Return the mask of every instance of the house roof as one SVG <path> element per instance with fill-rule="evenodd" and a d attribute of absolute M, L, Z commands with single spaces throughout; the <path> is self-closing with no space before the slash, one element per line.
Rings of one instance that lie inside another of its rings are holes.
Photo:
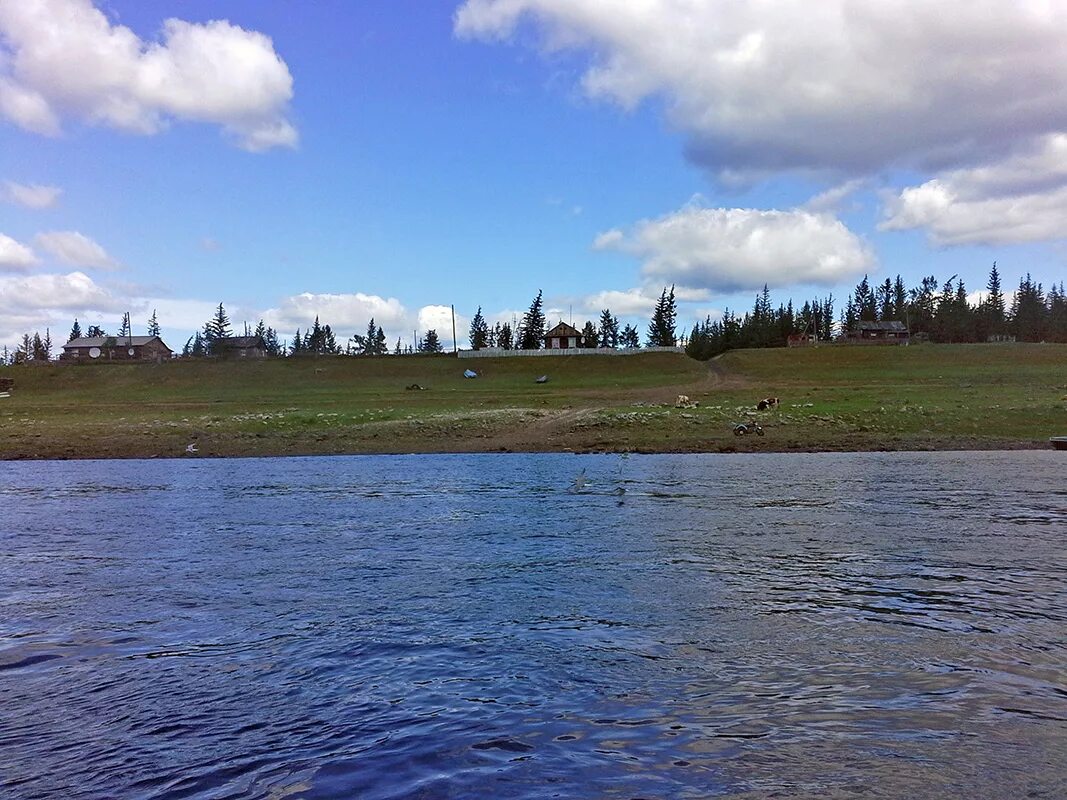
<path fill-rule="evenodd" d="M 251 336 L 225 337 L 213 341 L 213 347 L 223 346 L 224 347 L 237 347 L 241 348 L 254 347 L 266 347 L 263 337 L 256 335 Z"/>
<path fill-rule="evenodd" d="M 871 330 L 900 332 L 905 332 L 907 329 L 903 323 L 897 320 L 890 321 L 861 321 L 857 323 L 857 329 L 862 330 Z"/>
<path fill-rule="evenodd" d="M 582 336 L 581 332 L 570 325 L 561 321 L 554 327 L 545 334 L 545 338 L 552 337 L 569 337 Z"/>
<path fill-rule="evenodd" d="M 83 337 L 72 340 L 63 345 L 63 349 L 73 348 L 96 347 L 110 346 L 114 347 L 127 346 L 143 346 L 154 340 L 163 341 L 157 336 L 107 336 L 103 337 Z"/>

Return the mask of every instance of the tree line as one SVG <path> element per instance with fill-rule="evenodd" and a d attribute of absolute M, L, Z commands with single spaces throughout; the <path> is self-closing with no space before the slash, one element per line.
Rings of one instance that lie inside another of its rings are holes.
<path fill-rule="evenodd" d="M 900 276 L 872 286 L 866 274 L 847 299 L 836 320 L 833 296 L 806 302 L 798 311 L 791 300 L 773 309 L 767 287 L 756 297 L 753 310 L 740 316 L 727 309 L 720 320 L 707 319 L 695 325 L 686 340 L 686 353 L 702 361 L 735 348 L 786 347 L 790 336 L 805 335 L 821 342 L 844 337 L 863 322 L 899 321 L 908 328 L 913 339 L 957 343 L 1012 340 L 1030 342 L 1067 342 L 1067 293 L 1062 282 L 1046 290 L 1028 274 L 1021 280 L 1009 304 L 1003 291 L 999 272 L 994 262 L 981 301 L 971 304 L 964 282 L 955 274 L 941 284 L 935 276 L 926 276 L 915 286 L 908 288 Z"/>
<path fill-rule="evenodd" d="M 690 357 L 705 360 L 732 349 L 786 346 L 790 336 L 804 335 L 818 341 L 829 341 L 846 335 L 864 321 L 901 321 L 915 338 L 941 342 L 978 342 L 1002 340 L 1067 342 L 1067 292 L 1062 281 L 1046 290 L 1027 273 L 1008 303 L 994 262 L 981 301 L 971 304 L 964 282 L 955 275 L 941 283 L 933 276 L 923 277 L 917 286 L 907 287 L 900 275 L 873 286 L 866 275 L 849 295 L 836 318 L 834 295 L 811 299 L 796 309 L 792 299 L 774 309 L 767 285 L 755 298 L 753 309 L 741 316 L 727 308 L 720 319 L 697 322 L 688 334 L 678 332 L 675 287 L 664 287 L 655 305 L 645 333 L 645 346 L 656 347 L 683 345 Z M 321 324 L 318 317 L 306 330 L 297 329 L 291 340 L 281 340 L 277 331 L 260 320 L 254 328 L 244 323 L 244 336 L 261 336 L 269 356 L 339 355 L 370 356 L 442 353 L 443 346 L 435 329 L 428 330 L 413 344 L 404 345 L 399 338 L 391 349 L 382 328 L 372 317 L 364 334 L 354 334 L 341 344 L 329 324 Z M 540 289 L 519 322 L 488 324 L 479 306 L 468 328 L 471 349 L 535 350 L 543 348 L 548 327 Z M 620 325 L 618 317 L 605 307 L 596 322 L 586 321 L 579 331 L 580 348 L 641 348 L 641 335 L 634 324 Z M 218 342 L 233 335 L 233 327 L 221 302 L 210 319 L 183 345 L 181 356 L 196 357 L 215 355 Z M 53 344 L 49 329 L 43 334 L 26 334 L 13 354 L 5 346 L 0 354 L 0 365 L 52 360 Z M 89 325 L 84 332 L 76 318 L 67 340 L 109 335 L 100 325 Z M 131 334 L 130 314 L 126 313 L 115 337 L 122 338 Z M 147 326 L 148 335 L 160 335 L 159 321 L 154 309 Z"/>

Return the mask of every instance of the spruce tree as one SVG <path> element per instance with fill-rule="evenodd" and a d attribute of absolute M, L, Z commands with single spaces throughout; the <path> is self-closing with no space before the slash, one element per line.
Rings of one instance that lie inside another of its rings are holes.
<path fill-rule="evenodd" d="M 129 312 L 124 313 L 118 334 L 119 339 L 131 336 L 132 329 Z"/>
<path fill-rule="evenodd" d="M 211 343 L 217 340 L 231 336 L 232 332 L 230 321 L 221 301 L 211 320 L 209 320 L 205 327 L 205 338 Z"/>
<path fill-rule="evenodd" d="M 98 325 L 90 325 L 87 330 L 85 336 L 88 338 L 93 338 L 104 337 L 107 335 L 104 329 Z"/>
<path fill-rule="evenodd" d="M 425 336 L 419 345 L 419 351 L 425 353 L 439 353 L 443 352 L 443 348 L 435 329 L 431 329 L 427 331 Z"/>
<path fill-rule="evenodd" d="M 156 310 L 154 308 L 152 314 L 148 321 L 147 328 L 147 336 L 161 336 L 161 331 L 157 316 Z"/>
<path fill-rule="evenodd" d="M 69 342 L 82 337 L 82 333 L 80 325 L 77 318 L 75 318 L 74 322 L 67 341 Z"/>
<path fill-rule="evenodd" d="M 626 324 L 620 336 L 619 344 L 626 349 L 639 349 L 641 345 L 638 331 L 636 327 L 630 324 Z"/>
<path fill-rule="evenodd" d="M 542 292 L 540 289 L 523 318 L 518 348 L 524 350 L 533 350 L 540 349 L 543 343 L 546 323 L 543 308 Z"/>
<path fill-rule="evenodd" d="M 510 324 L 506 322 L 500 326 L 499 331 L 496 336 L 496 346 L 505 350 L 510 350 L 514 349 L 514 338 L 512 329 Z"/>
<path fill-rule="evenodd" d="M 595 327 L 591 321 L 587 321 L 584 326 L 582 332 L 581 342 L 580 346 L 584 348 L 588 348 L 592 349 L 597 347 L 598 343 L 598 333 Z"/>
<path fill-rule="evenodd" d="M 480 305 L 471 321 L 469 331 L 469 337 L 470 345 L 472 350 L 480 350 L 489 346 L 490 331 L 482 313 Z"/>
<path fill-rule="evenodd" d="M 655 307 L 648 329 L 648 345 L 654 347 L 668 347 L 675 346 L 677 338 L 676 327 L 676 320 L 677 316 L 674 289 L 673 284 L 669 291 L 665 286 Z"/>
<path fill-rule="evenodd" d="M 617 348 L 619 343 L 619 323 L 617 318 L 612 315 L 610 309 L 604 309 L 601 313 L 599 323 L 599 329 L 598 346 L 604 348 Z"/>

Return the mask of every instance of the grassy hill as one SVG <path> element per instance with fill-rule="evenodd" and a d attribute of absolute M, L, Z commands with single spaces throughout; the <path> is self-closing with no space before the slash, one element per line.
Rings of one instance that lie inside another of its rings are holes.
<path fill-rule="evenodd" d="M 667 451 L 976 448 L 1045 446 L 1049 435 L 1067 433 L 1067 345 L 926 345 L 910 347 L 844 347 L 735 351 L 707 364 L 672 354 L 459 360 L 449 357 L 295 359 L 250 363 L 173 362 L 160 365 L 108 365 L 5 368 L 0 373 L 17 381 L 11 397 L 0 399 L 0 458 L 179 456 L 195 441 L 201 455 L 260 455 L 325 453 L 573 450 L 650 450 Z M 766 427 L 765 437 L 734 437 L 732 424 L 749 417 L 757 417 Z M 771 394 L 782 398 L 781 408 L 757 414 L 755 401 Z M 678 393 L 700 402 L 697 409 L 675 409 Z M 479 379 L 463 379 L 464 368 L 478 370 Z M 538 375 L 549 375 L 547 384 L 533 382 Z"/>

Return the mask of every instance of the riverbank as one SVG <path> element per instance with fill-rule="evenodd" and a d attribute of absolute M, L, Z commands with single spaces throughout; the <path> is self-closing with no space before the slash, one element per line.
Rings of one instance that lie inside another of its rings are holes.
<path fill-rule="evenodd" d="M 0 459 L 262 456 L 426 452 L 694 452 L 1015 449 L 1048 447 L 1048 436 L 1067 434 L 1067 345 L 926 345 L 909 347 L 837 347 L 735 351 L 707 364 L 664 352 L 619 358 L 480 359 L 475 362 L 439 357 L 290 359 L 252 363 L 173 362 L 160 365 L 110 365 L 4 368 L 0 373 L 16 381 L 10 397 L 0 399 Z M 754 417 L 764 428 L 765 436 L 734 436 L 734 424 Z M 779 407 L 758 413 L 756 401 L 774 395 L 781 399 Z M 675 407 L 680 394 L 699 404 L 693 408 Z M 466 380 L 462 372 L 473 365 L 480 377 Z"/>

